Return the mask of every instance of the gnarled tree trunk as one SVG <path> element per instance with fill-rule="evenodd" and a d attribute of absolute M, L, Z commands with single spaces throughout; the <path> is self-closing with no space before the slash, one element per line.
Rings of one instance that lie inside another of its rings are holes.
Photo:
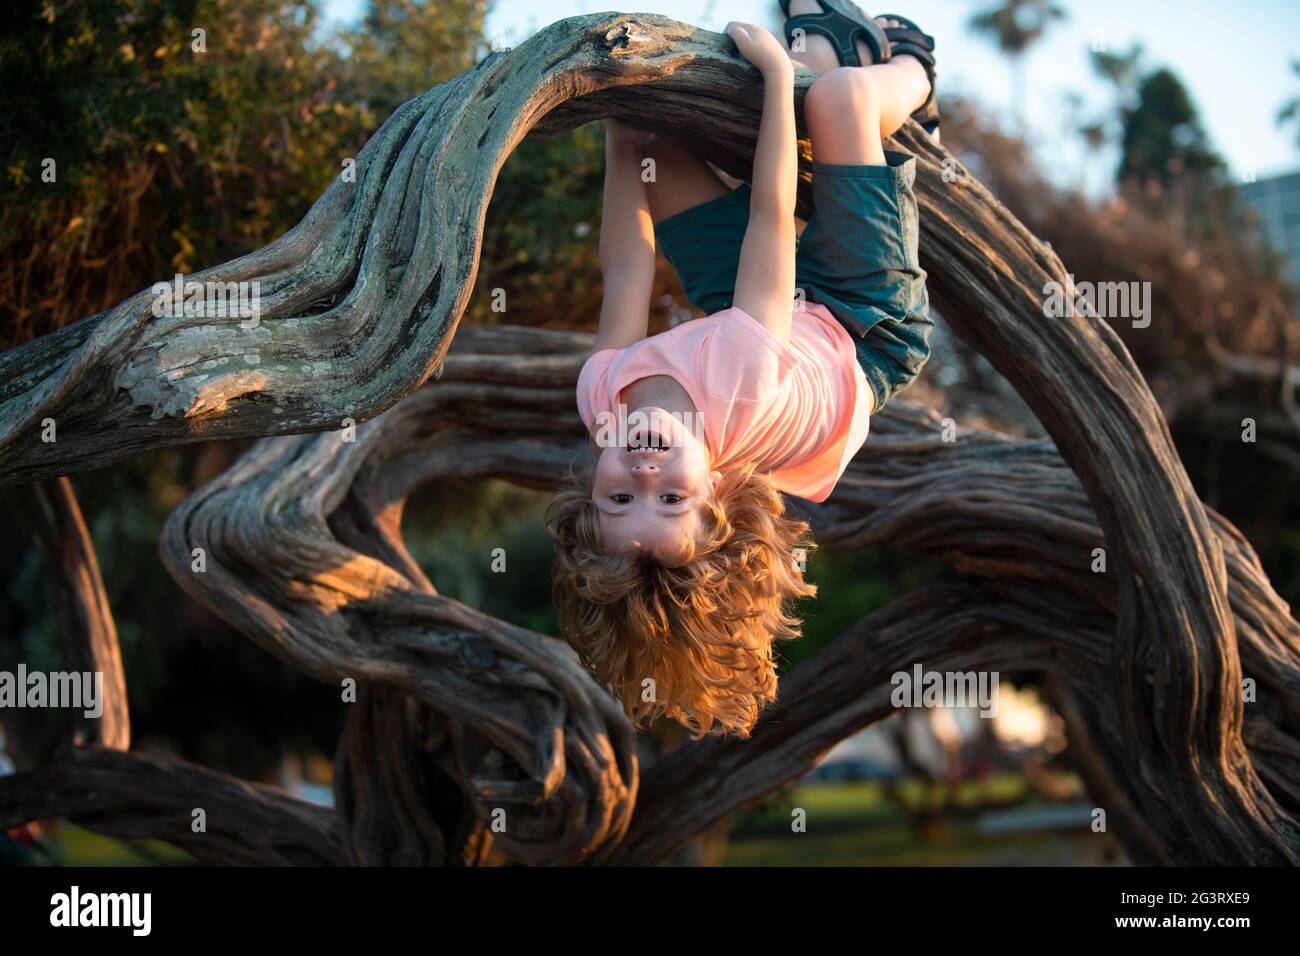
<path fill-rule="evenodd" d="M 441 597 L 401 544 L 401 506 L 414 487 L 454 476 L 497 477 L 549 488 L 584 444 L 571 393 L 589 337 L 513 329 L 466 330 L 447 356 L 472 284 L 485 209 L 501 162 L 528 132 L 553 133 L 610 114 L 682 142 L 736 176 L 747 176 L 761 104 L 761 82 L 721 36 L 661 18 L 599 14 L 563 21 L 401 107 L 358 156 L 356 183 L 336 181 L 297 228 L 267 248 L 190 278 L 261 283 L 264 308 L 254 329 L 236 319 L 152 318 L 147 291 L 107 312 L 0 356 L 0 480 L 23 481 L 103 465 L 147 448 L 217 437 L 273 436 L 184 503 L 169 520 L 160 549 L 170 572 L 189 592 L 287 663 L 325 682 L 357 681 L 362 693 L 341 746 L 336 788 L 340 856 L 351 862 L 478 862 L 492 839 L 520 862 L 654 862 L 729 811 L 797 777 L 836 740 L 889 713 L 889 676 L 922 660 L 929 668 L 1034 671 L 1057 676 L 1061 708 L 1087 752 L 1080 768 L 1140 862 L 1295 863 L 1300 792 L 1300 631 L 1239 533 L 1196 498 L 1153 398 L 1117 336 L 1097 317 L 1043 318 L 1043 286 L 1067 282 L 1065 266 L 952 159 L 910 124 L 897 138 L 918 160 L 922 263 L 942 315 L 1020 391 L 1053 440 L 1029 443 L 975 430 L 944 443 L 934 414 L 900 402 L 876 418 L 873 435 L 827 504 L 808 508 L 823 543 L 845 547 L 884 542 L 930 551 L 950 563 L 958 580 L 929 586 L 872 615 L 783 680 L 779 700 L 747 742 L 708 740 L 679 749 L 640 782 L 633 734 L 624 716 L 566 646 Z M 76 762 L 0 782 L 0 819 L 19 820 L 46 787 L 69 816 L 104 810 L 77 804 L 61 775 L 81 773 Z M 302 830 L 305 810 L 262 798 L 257 809 Z M 1242 707 L 1243 673 L 1260 683 L 1260 703 Z M 193 844 L 161 814 L 155 835 Z M 1106 547 L 1110 571 L 1091 574 L 1093 548 Z M 332 432 L 356 422 L 355 442 Z M 52 420 L 58 441 L 41 441 Z"/>

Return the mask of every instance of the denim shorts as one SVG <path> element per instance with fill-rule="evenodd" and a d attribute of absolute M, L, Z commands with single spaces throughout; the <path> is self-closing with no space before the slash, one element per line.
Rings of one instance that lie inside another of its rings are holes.
<path fill-rule="evenodd" d="M 796 285 L 808 300 L 824 305 L 853 336 L 858 360 L 876 396 L 876 409 L 917 377 L 930 355 L 929 340 L 932 329 L 924 273 L 918 262 L 918 211 L 913 189 L 916 160 L 906 153 L 887 151 L 885 166 L 836 165 L 813 162 L 812 180 L 813 213 L 799 241 L 796 256 Z M 728 193 L 667 218 L 655 227 L 656 243 L 676 270 L 690 304 L 709 314 L 731 307 L 742 241 L 749 217 L 750 188 L 744 185 Z"/>

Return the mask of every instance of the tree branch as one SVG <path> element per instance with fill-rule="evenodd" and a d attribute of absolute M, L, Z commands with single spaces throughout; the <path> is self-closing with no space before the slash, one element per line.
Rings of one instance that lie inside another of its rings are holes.
<path fill-rule="evenodd" d="M 83 709 L 74 711 L 72 745 L 93 744 L 122 751 L 130 747 L 130 725 L 127 694 L 118 636 L 91 539 L 70 480 L 65 477 L 32 484 L 31 489 L 49 576 L 53 587 L 53 605 L 60 632 L 65 668 L 72 672 L 102 675 L 103 712 L 99 718 L 85 718 Z"/>
<path fill-rule="evenodd" d="M 0 830 L 51 817 L 65 817 L 95 832 L 124 839 L 160 839 L 186 850 L 203 863 L 226 865 L 336 865 L 342 861 L 333 811 L 305 802 L 280 788 L 246 782 L 172 758 L 86 746 L 73 749 L 57 764 L 0 778 Z M 203 809 L 206 831 L 195 832 L 197 809 Z"/>

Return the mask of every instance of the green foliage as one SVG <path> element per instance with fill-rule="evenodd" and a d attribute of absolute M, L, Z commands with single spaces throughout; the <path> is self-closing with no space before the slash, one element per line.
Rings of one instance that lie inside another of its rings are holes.
<path fill-rule="evenodd" d="M 11 11 L 0 46 L 0 140 L 5 146 L 0 195 L 0 325 L 4 347 L 109 306 L 173 271 L 189 272 L 254 250 L 292 227 L 369 135 L 400 102 L 471 66 L 482 49 L 482 0 L 377 3 L 362 29 L 330 33 L 319 22 L 317 0 L 128 0 L 67 3 L 26 1 Z M 56 182 L 42 181 L 45 159 L 56 161 Z"/>
<path fill-rule="evenodd" d="M 1112 84 L 1124 95 L 1131 95 L 1138 83 L 1141 61 L 1145 51 L 1142 43 L 1135 41 L 1130 46 L 1128 50 L 1123 52 L 1110 52 L 1104 49 L 1091 51 L 1092 63 L 1098 74 Z"/>
<path fill-rule="evenodd" d="M 436 490 L 419 491 L 408 504 L 403 519 L 403 534 L 409 552 L 442 593 L 505 620 L 541 633 L 559 636 L 558 622 L 550 593 L 550 566 L 554 554 L 550 539 L 543 529 L 543 515 L 551 496 L 498 481 L 440 483 Z M 505 571 L 494 569 L 495 549 L 500 549 Z"/>
<path fill-rule="evenodd" d="M 1221 173 L 1224 163 L 1212 149 L 1189 93 L 1176 75 L 1163 67 L 1145 76 L 1137 87 L 1137 102 L 1133 109 L 1125 111 L 1122 141 L 1122 159 L 1118 176 L 1119 181 L 1157 182 L 1167 189 L 1182 176 L 1197 178 L 1210 173 Z"/>
<path fill-rule="evenodd" d="M 43 226 L 69 200 L 90 219 L 105 206 L 115 171 L 142 163 L 163 166 L 174 189 L 159 185 L 176 203 L 170 219 L 181 228 L 173 260 L 186 265 L 194 252 L 213 254 L 218 243 L 241 235 L 260 243 L 277 224 L 276 205 L 314 196 L 336 171 L 321 160 L 340 149 L 362 120 L 358 107 L 340 101 L 336 94 L 340 64 L 337 53 L 312 43 L 317 26 L 314 5 L 290 0 L 127 0 L 123 3 L 49 4 L 46 16 L 16 16 L 0 48 L 0 77 L 15 102 L 37 103 L 41 108 L 3 110 L 3 140 L 9 144 L 2 239 L 12 239 L 20 213 L 28 226 Z M 39 168 L 43 156 L 59 162 L 57 183 L 40 183 Z"/>
<path fill-rule="evenodd" d="M 603 169 L 603 132 L 593 123 L 568 133 L 541 140 L 527 140 L 519 146 L 502 170 L 485 223 L 480 270 L 466 319 L 472 323 L 489 324 L 503 318 L 493 311 L 493 289 L 505 290 L 508 323 L 589 329 L 598 313 L 601 290 L 597 249 Z"/>
<path fill-rule="evenodd" d="M 803 637 L 779 645 L 784 672 L 812 656 L 866 616 L 883 607 L 896 598 L 922 585 L 940 573 L 941 564 L 936 561 L 879 547 L 868 547 L 851 553 L 817 550 L 809 554 L 805 578 L 818 588 L 817 596 L 800 602 L 797 613 L 803 620 Z"/>
<path fill-rule="evenodd" d="M 1114 87 L 1117 99 L 1108 115 L 1080 129 L 1090 139 L 1118 141 L 1122 159 L 1115 178 L 1119 186 L 1134 184 L 1167 192 L 1179 181 L 1193 187 L 1185 192 L 1221 185 L 1224 162 L 1212 148 L 1190 94 L 1176 74 L 1166 68 L 1144 69 L 1144 47 L 1135 41 L 1126 52 L 1092 51 L 1090 60 L 1097 73 Z"/>
<path fill-rule="evenodd" d="M 376 126 L 407 99 L 473 66 L 488 51 L 483 35 L 485 8 L 484 0 L 418 0 L 371 0 L 359 28 L 342 30 L 337 39 L 347 55 L 348 95 L 364 106 L 372 120 L 366 127 Z"/>
<path fill-rule="evenodd" d="M 293 226 L 367 137 L 405 100 L 472 66 L 484 52 L 480 0 L 373 2 L 361 26 L 332 33 L 321 26 L 313 0 L 125 0 L 120 3 L 24 5 L 0 42 L 0 75 L 8 101 L 0 112 L 5 147 L 0 228 L 0 327 L 7 346 L 108 306 L 172 271 L 206 267 L 256 248 Z M 167 514 L 230 456 L 217 447 L 148 454 L 76 484 L 96 548 L 122 645 L 136 737 L 165 736 L 188 758 L 250 777 L 268 773 L 284 747 L 331 751 L 339 729 L 338 690 L 314 683 L 277 661 L 183 595 L 157 561 L 157 538 Z M 586 325 L 599 298 L 595 243 L 603 162 L 601 133 L 593 127 L 522 145 L 505 168 L 489 218 L 482 269 L 485 281 L 510 289 L 512 322 L 559 314 Z M 445 499 L 419 495 L 408 513 L 410 547 L 441 590 L 536 631 L 558 634 L 549 594 L 550 543 L 540 526 L 546 497 L 491 483 Z M 17 636 L 0 662 L 58 669 L 60 658 L 45 569 L 26 520 L 0 528 L 4 588 L 0 629 Z M 491 548 L 505 548 L 510 574 L 491 572 Z M 25 511 L 21 490 L 0 494 L 11 515 Z M 41 161 L 48 155 L 57 160 L 57 180 L 41 182 Z M 192 48 L 192 29 L 205 29 L 206 53 Z"/>

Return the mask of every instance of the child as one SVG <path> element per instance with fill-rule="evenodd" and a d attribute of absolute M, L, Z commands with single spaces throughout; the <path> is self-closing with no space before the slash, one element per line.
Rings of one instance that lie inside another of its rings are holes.
<path fill-rule="evenodd" d="M 776 689 L 773 642 L 800 634 L 789 604 L 816 591 L 800 576 L 800 550 L 810 546 L 808 525 L 786 515 L 780 492 L 823 502 L 866 439 L 870 414 L 917 375 L 927 358 L 931 325 L 917 247 L 914 158 L 881 145 L 912 114 L 935 134 L 933 41 L 903 17 L 870 19 L 844 0 L 784 0 L 789 51 L 763 28 L 733 22 L 726 32 L 763 76 L 765 92 L 751 184 L 729 192 L 705 163 L 680 147 L 607 119 L 604 209 L 599 251 L 605 288 L 596 344 L 580 375 L 576 401 L 593 439 L 593 462 L 551 505 L 547 524 L 557 543 L 553 588 L 563 633 L 639 725 L 665 714 L 700 735 L 727 732 L 746 737 Z M 656 245 L 665 251 L 693 304 L 710 315 L 646 338 Z M 813 215 L 799 238 L 795 218 L 797 163 L 792 56 L 819 74 L 803 105 L 813 152 Z M 642 180 L 644 158 L 654 159 L 655 176 Z"/>

